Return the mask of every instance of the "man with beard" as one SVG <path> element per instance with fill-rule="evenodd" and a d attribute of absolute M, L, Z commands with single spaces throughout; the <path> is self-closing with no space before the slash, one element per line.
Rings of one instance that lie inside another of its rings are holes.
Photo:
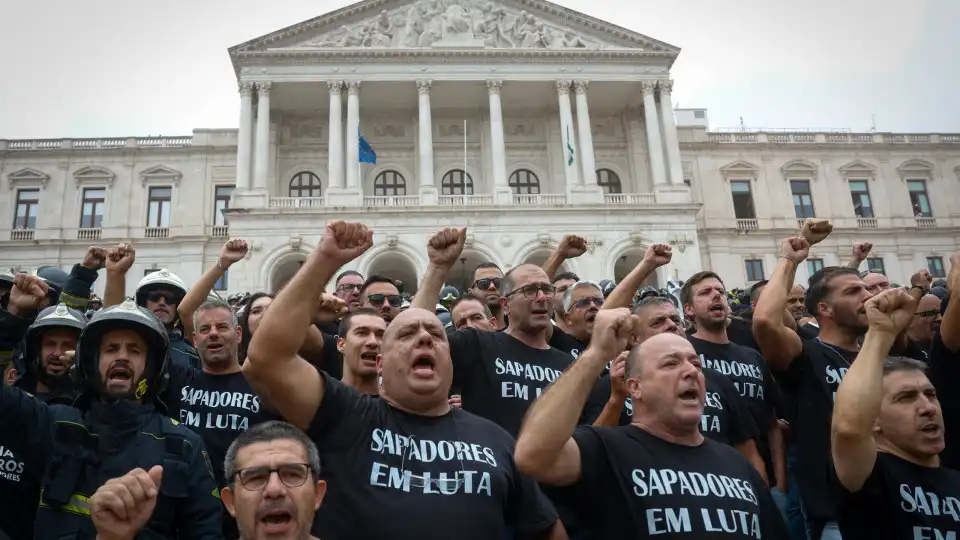
<path fill-rule="evenodd" d="M 941 310 L 941 299 L 933 294 L 924 294 L 917 305 L 916 310 L 906 331 L 908 337 L 916 344 L 916 348 L 922 356 L 921 360 L 927 360 L 928 352 L 932 347 L 934 339 L 938 332 L 942 321 Z"/>
<path fill-rule="evenodd" d="M 475 267 L 473 283 L 469 289 L 469 294 L 485 304 L 491 313 L 491 317 L 496 321 L 494 330 L 503 330 L 506 326 L 503 314 L 503 309 L 500 302 L 503 273 L 501 268 L 493 262 L 482 262 Z"/>
<path fill-rule="evenodd" d="M 843 377 L 856 357 L 859 349 L 858 341 L 868 327 L 864 303 L 871 295 L 855 269 L 844 267 L 827 267 L 810 277 L 806 300 L 807 311 L 816 318 L 820 328 L 819 337 L 811 341 L 802 340 L 795 331 L 783 325 L 788 291 L 792 288 L 796 271 L 808 255 L 811 244 L 824 240 L 833 229 L 827 221 L 809 222 L 801 237 L 788 238 L 782 242 L 779 262 L 769 283 L 763 292 L 753 319 L 754 331 L 765 360 L 773 371 L 779 374 L 780 387 L 797 405 L 796 415 L 791 420 L 791 430 L 796 442 L 797 464 L 797 477 L 808 529 L 812 538 L 839 539 L 835 498 L 836 486 L 830 481 L 831 470 L 829 422 L 833 409 L 833 398 Z"/>
<path fill-rule="evenodd" d="M 360 292 L 360 301 L 362 306 L 376 310 L 388 324 L 400 313 L 403 300 L 395 281 L 387 277 L 378 275 L 370 275 L 361 287 Z M 430 309 L 435 310 L 435 302 Z"/>
<path fill-rule="evenodd" d="M 377 358 L 380 353 L 380 347 L 387 324 L 377 311 L 369 308 L 361 307 L 343 317 L 340 324 L 337 348 L 343 359 L 343 384 L 353 388 L 366 395 L 379 395 L 377 366 Z"/>
<path fill-rule="evenodd" d="M 161 492 L 144 534 L 154 538 L 199 539 L 219 538 L 221 534 L 221 505 L 202 439 L 183 426 L 178 425 L 154 408 L 154 400 L 163 387 L 169 362 L 169 348 L 166 330 L 153 315 L 130 301 L 101 310 L 89 321 L 78 342 L 76 353 L 77 372 L 84 391 L 73 407 L 45 405 L 12 388 L 3 388 L 0 394 L 0 433 L 16 432 L 31 443 L 31 456 L 44 468 L 34 536 L 39 540 L 69 538 L 93 540 L 97 534 L 91 521 L 89 499 L 105 479 L 122 472 L 159 465 L 166 471 Z"/>
<path fill-rule="evenodd" d="M 431 292 L 429 310 L 409 308 L 387 326 L 377 363 L 382 382 L 379 397 L 366 396 L 317 370 L 296 356 L 298 343 L 303 340 L 313 312 L 312 300 L 339 267 L 355 259 L 372 246 L 372 233 L 363 224 L 338 222 L 328 223 L 318 246 L 268 310 L 252 340 L 244 370 L 257 392 L 271 402 L 291 423 L 305 430 L 317 444 L 325 467 L 320 475 L 328 484 L 329 497 L 317 514 L 313 533 L 327 540 L 394 537 L 437 538 L 453 535 L 462 540 L 507 538 L 509 527 L 517 537 L 565 537 L 554 512 L 533 482 L 517 472 L 512 459 L 513 439 L 491 422 L 449 405 L 448 394 L 453 373 L 446 333 L 433 311 L 437 290 Z"/>
<path fill-rule="evenodd" d="M 591 389 L 609 359 L 624 349 L 632 337 L 635 322 L 626 308 L 600 311 L 590 346 L 559 379 L 532 405 L 516 446 L 515 459 L 520 468 L 544 484 L 567 488 L 567 495 L 576 501 L 577 516 L 596 538 L 680 538 L 786 538 L 786 530 L 759 473 L 732 448 L 703 437 L 700 429 L 707 393 L 699 358 L 685 338 L 667 333 L 651 337 L 632 350 L 627 360 L 626 383 L 634 405 L 632 425 L 612 427 L 577 426 L 578 417 Z"/>
<path fill-rule="evenodd" d="M 867 300 L 866 305 L 869 328 L 858 356 L 837 391 L 832 427 L 832 454 L 840 487 L 839 523 L 842 536 L 848 540 L 868 539 L 873 540 L 916 538 L 952 538 L 957 530 L 956 502 L 960 495 L 960 472 L 941 466 L 939 455 L 944 448 L 944 426 L 937 392 L 924 373 L 926 367 L 921 361 L 900 357 L 886 357 L 898 334 L 908 326 L 916 311 L 917 298 L 902 290 L 888 290 Z"/>

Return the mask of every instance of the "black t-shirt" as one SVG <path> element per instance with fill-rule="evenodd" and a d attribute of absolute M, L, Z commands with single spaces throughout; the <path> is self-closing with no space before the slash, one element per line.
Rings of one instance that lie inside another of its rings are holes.
<path fill-rule="evenodd" d="M 523 537 L 546 531 L 557 521 L 557 514 L 534 481 L 517 470 L 513 461 L 514 439 L 492 422 L 457 408 L 440 417 L 424 417 L 400 411 L 379 398 L 362 394 L 329 377 L 323 377 L 325 392 L 322 403 L 307 432 L 319 448 L 322 463 L 321 478 L 327 481 L 328 493 L 314 520 L 313 535 L 327 540 L 386 538 L 449 538 L 485 540 L 507 538 L 508 527 Z"/>
<path fill-rule="evenodd" d="M 588 344 L 563 331 L 559 326 L 554 325 L 552 334 L 548 344 L 552 347 L 570 355 L 574 360 L 578 358 L 581 353 L 587 348 Z"/>
<path fill-rule="evenodd" d="M 960 472 L 943 467 L 932 468 L 919 466 L 884 452 L 879 452 L 872 473 L 858 492 L 852 494 L 840 485 L 839 526 L 844 540 L 858 540 L 955 539 L 960 531 Z"/>
<path fill-rule="evenodd" d="M 762 356 L 754 349 L 739 345 L 735 343 L 718 344 L 690 336 L 689 340 L 700 357 L 704 367 L 713 369 L 722 374 L 734 384 L 745 401 L 755 424 L 759 432 L 758 449 L 766 464 L 768 478 L 774 479 L 774 470 L 769 446 L 768 431 L 776 420 L 776 407 L 780 400 L 779 388 Z"/>
<path fill-rule="evenodd" d="M 836 520 L 836 485 L 832 467 L 830 433 L 833 405 L 838 386 L 859 352 L 845 350 L 816 339 L 812 341 L 802 341 L 802 352 L 781 375 L 781 389 L 791 395 L 796 406 L 796 415 L 791 420 L 792 433 L 797 446 L 797 480 L 808 519 L 816 521 Z"/>
<path fill-rule="evenodd" d="M 759 351 L 759 345 L 753 334 L 752 325 L 752 320 L 746 318 L 732 317 L 727 327 L 727 334 L 730 341 L 739 345 Z M 744 317 L 752 317 L 752 314 Z"/>
<path fill-rule="evenodd" d="M 516 437 L 525 414 L 532 403 L 572 362 L 571 356 L 556 349 L 536 349 L 528 346 L 504 332 L 485 332 L 467 328 L 448 336 L 453 364 L 453 386 L 461 391 L 463 409 L 495 422 Z"/>
<path fill-rule="evenodd" d="M 210 374 L 194 369 L 186 378 L 181 378 L 178 382 L 179 395 L 177 401 L 177 413 L 170 416 L 198 434 L 203 440 L 212 463 L 218 487 L 225 487 L 224 470 L 224 460 L 228 447 L 240 433 L 259 423 L 280 418 L 263 408 L 259 398 L 241 372 L 223 375 Z"/>
<path fill-rule="evenodd" d="M 819 327 L 810 323 L 805 324 L 797 327 L 797 334 L 803 339 L 811 340 L 817 338 L 819 334 Z"/>
<path fill-rule="evenodd" d="M 728 539 L 787 539 L 787 532 L 784 523 L 758 472 L 734 449 L 707 439 L 696 447 L 671 444 L 638 427 L 600 427 L 582 426 L 573 434 L 581 455 L 581 479 L 570 488 L 578 499 L 578 515 L 591 529 L 597 538 L 644 538 L 697 540 Z"/>
<path fill-rule="evenodd" d="M 960 351 L 952 351 L 945 346 L 939 331 L 935 335 L 929 352 L 928 367 L 928 376 L 936 388 L 942 411 L 945 429 L 944 433 L 946 446 L 941 455 L 941 461 L 945 467 L 954 468 L 960 468 Z"/>

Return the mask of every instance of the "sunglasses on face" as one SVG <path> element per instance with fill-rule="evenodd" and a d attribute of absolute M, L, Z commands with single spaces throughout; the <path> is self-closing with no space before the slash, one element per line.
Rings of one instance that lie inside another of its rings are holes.
<path fill-rule="evenodd" d="M 538 293 L 542 292 L 546 298 L 552 298 L 556 293 L 556 289 L 553 285 L 547 284 L 531 284 L 516 289 L 503 296 L 509 298 L 518 294 L 522 294 L 524 298 L 532 299 L 537 297 Z"/>
<path fill-rule="evenodd" d="M 253 467 L 242 469 L 236 472 L 242 486 L 249 491 L 259 491 L 264 489 L 269 482 L 271 476 L 276 473 L 283 484 L 289 488 L 296 488 L 302 486 L 306 481 L 310 474 L 310 467 L 306 464 L 293 463 L 289 464 L 283 464 L 276 468 L 262 467 Z"/>
<path fill-rule="evenodd" d="M 402 304 L 402 297 L 399 295 L 372 294 L 367 296 L 367 300 L 371 305 L 379 307 L 383 305 L 385 301 L 388 302 L 391 307 L 400 307 Z"/>
<path fill-rule="evenodd" d="M 591 305 L 594 305 L 598 307 L 602 306 L 604 302 L 603 298 L 590 297 L 592 298 L 585 298 L 573 303 L 572 307 L 579 309 L 583 308 L 587 308 Z"/>
<path fill-rule="evenodd" d="M 489 290 L 491 283 L 495 289 L 499 290 L 502 284 L 502 278 L 483 278 L 475 281 L 473 288 L 479 290 Z"/>
<path fill-rule="evenodd" d="M 352 292 L 359 291 L 361 284 L 343 284 L 339 286 L 336 290 L 346 292 Z"/>
<path fill-rule="evenodd" d="M 151 291 L 146 297 L 148 301 L 158 303 L 162 298 L 166 304 L 172 305 L 179 304 L 182 299 L 182 296 L 174 293 L 163 291 Z"/>

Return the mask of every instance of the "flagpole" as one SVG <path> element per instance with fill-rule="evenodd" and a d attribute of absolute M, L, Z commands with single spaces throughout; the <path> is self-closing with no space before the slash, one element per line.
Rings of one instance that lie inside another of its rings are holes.
<path fill-rule="evenodd" d="M 463 162 L 464 176 L 464 180 L 466 180 L 467 168 L 467 121 L 468 120 L 464 119 L 464 147 Z"/>

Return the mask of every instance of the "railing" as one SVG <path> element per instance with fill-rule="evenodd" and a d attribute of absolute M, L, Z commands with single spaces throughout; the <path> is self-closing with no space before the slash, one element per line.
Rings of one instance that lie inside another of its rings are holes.
<path fill-rule="evenodd" d="M 494 199 L 493 195 L 441 195 L 439 197 L 438 204 L 442 206 L 458 206 L 465 205 L 469 206 L 490 205 L 494 204 Z"/>
<path fill-rule="evenodd" d="M 144 238 L 169 238 L 169 228 L 165 227 L 146 227 L 144 231 Z"/>
<path fill-rule="evenodd" d="M 936 219 L 933 217 L 921 217 L 919 216 L 915 218 L 916 220 L 916 224 L 917 228 L 924 229 L 936 228 Z"/>
<path fill-rule="evenodd" d="M 81 228 L 77 230 L 77 239 L 82 240 L 100 240 L 102 233 L 102 228 Z"/>
<path fill-rule="evenodd" d="M 368 207 L 404 207 L 419 206 L 420 200 L 419 195 L 404 195 L 402 196 L 367 196 L 363 197 L 363 206 Z"/>
<path fill-rule="evenodd" d="M 317 208 L 325 206 L 323 197 L 271 197 L 269 201 L 269 208 Z"/>
<path fill-rule="evenodd" d="M 549 205 L 564 205 L 568 204 L 567 198 L 565 194 L 525 194 L 523 195 L 514 195 L 514 204 L 521 205 L 530 205 L 534 206 Z"/>
<path fill-rule="evenodd" d="M 229 237 L 229 230 L 228 226 L 225 225 L 221 226 L 212 226 L 212 232 L 211 236 L 215 238 L 224 238 Z"/>
<path fill-rule="evenodd" d="M 100 149 L 135 148 L 167 148 L 190 147 L 193 143 L 193 136 L 172 136 L 109 138 L 50 139 L 14 140 L 0 140 L 0 150 L 5 148 L 9 151 L 36 151 L 66 149 L 92 150 Z"/>
<path fill-rule="evenodd" d="M 630 205 L 651 204 L 655 204 L 655 195 L 652 193 L 628 193 L 624 194 L 604 194 L 604 200 L 605 204 L 612 205 Z"/>
<path fill-rule="evenodd" d="M 877 220 L 876 218 L 869 218 L 857 217 L 857 227 L 860 229 L 874 229 L 878 227 Z"/>
<path fill-rule="evenodd" d="M 34 238 L 34 229 L 16 229 L 11 231 L 10 239 L 13 241 L 32 241 Z"/>
<path fill-rule="evenodd" d="M 759 229 L 758 219 L 736 219 L 736 226 L 738 231 L 755 231 Z"/>
<path fill-rule="evenodd" d="M 793 131 L 781 130 L 770 130 L 758 131 L 749 129 L 741 131 L 713 131 L 708 133 L 708 139 L 710 143 L 743 144 L 765 143 L 774 144 L 809 144 L 813 143 L 834 144 L 918 144 L 944 143 L 955 144 L 960 143 L 960 134 L 904 134 L 882 133 L 852 133 L 848 131 L 836 130 Z"/>

